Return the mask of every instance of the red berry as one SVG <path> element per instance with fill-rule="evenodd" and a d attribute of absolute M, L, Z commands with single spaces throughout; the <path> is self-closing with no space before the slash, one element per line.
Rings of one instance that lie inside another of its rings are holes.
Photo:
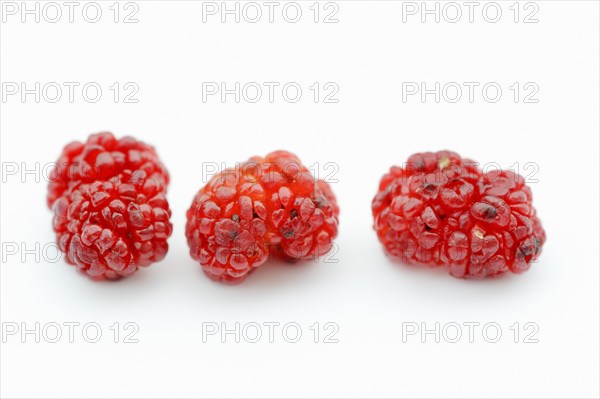
<path fill-rule="evenodd" d="M 228 169 L 216 175 L 199 191 L 187 213 L 186 235 L 192 257 L 200 262 L 205 273 L 212 279 L 229 283 L 240 283 L 257 267 L 266 261 L 271 250 L 282 253 L 287 260 L 308 259 L 325 253 L 330 250 L 337 231 L 339 210 L 330 187 L 323 181 L 316 181 L 310 172 L 295 155 L 284 151 L 277 151 L 266 156 L 252 158 L 235 169 Z"/>
<path fill-rule="evenodd" d="M 424 153 L 411 156 L 404 168 L 394 166 L 381 180 L 379 190 L 372 203 L 375 230 L 388 255 L 405 263 L 446 267 L 451 275 L 458 277 L 477 278 L 500 275 L 508 271 L 519 273 L 527 270 L 538 257 L 546 238 L 545 233 L 533 207 L 531 191 L 521 176 L 509 171 L 494 171 L 483 174 L 472 161 L 463 159 L 456 153 L 443 151 L 435 153 Z"/>
<path fill-rule="evenodd" d="M 129 137 L 118 140 L 110 133 L 92 134 L 85 143 L 74 142 L 66 146 L 50 176 L 47 201 L 54 213 L 53 225 L 60 249 L 65 253 L 68 262 L 75 265 L 83 272 L 94 279 L 114 279 L 130 275 L 141 267 L 163 259 L 168 250 L 167 240 L 173 230 L 169 220 L 171 213 L 165 196 L 169 179 L 168 173 L 159 160 L 154 148 Z"/>

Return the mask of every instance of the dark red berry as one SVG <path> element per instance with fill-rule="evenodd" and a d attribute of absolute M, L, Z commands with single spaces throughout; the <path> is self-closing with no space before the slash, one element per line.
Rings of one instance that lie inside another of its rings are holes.
<path fill-rule="evenodd" d="M 169 219 L 171 214 L 166 197 L 166 192 L 169 179 L 168 173 L 159 160 L 154 148 L 129 137 L 118 140 L 110 133 L 92 134 L 85 143 L 74 142 L 66 146 L 52 173 L 48 189 L 48 204 L 54 212 L 53 225 L 60 249 L 65 253 L 68 262 L 77 266 L 82 272 L 95 279 L 114 279 L 130 275 L 141 266 L 147 266 L 164 258 L 168 250 L 167 240 L 173 230 Z"/>
<path fill-rule="evenodd" d="M 328 184 L 323 181 L 316 181 L 310 172 L 295 155 L 284 151 L 277 151 L 266 156 L 252 158 L 235 169 L 226 170 L 214 176 L 198 193 L 187 213 L 186 235 L 192 257 L 200 262 L 205 273 L 212 279 L 229 283 L 240 283 L 257 267 L 266 261 L 271 250 L 282 255 L 289 260 L 307 259 L 324 254 L 331 249 L 333 240 L 337 234 L 337 219 L 339 212 L 334 196 Z"/>
<path fill-rule="evenodd" d="M 494 171 L 483 174 L 472 161 L 462 159 L 458 154 L 448 151 L 412 155 L 404 167 L 394 167 L 382 178 L 378 192 L 372 203 L 375 229 L 388 255 L 409 264 L 421 264 L 446 267 L 452 276 L 470 278 L 480 278 L 499 275 L 508 271 L 519 273 L 527 270 L 538 257 L 546 238 L 545 233 L 533 207 L 531 191 L 521 176 L 509 171 Z"/>

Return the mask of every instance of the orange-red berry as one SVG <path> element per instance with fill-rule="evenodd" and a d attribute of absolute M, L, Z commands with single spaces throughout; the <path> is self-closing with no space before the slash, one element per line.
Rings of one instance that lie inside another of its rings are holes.
<path fill-rule="evenodd" d="M 456 277 L 477 278 L 500 275 L 506 272 L 520 273 L 528 269 L 538 257 L 546 238 L 545 233 L 532 205 L 532 193 L 522 177 L 511 171 L 494 171 L 484 173 L 471 161 L 462 158 L 457 154 L 446 150 L 435 153 L 428 152 L 411 156 L 404 167 L 394 167 L 381 179 L 379 190 L 372 203 L 375 230 L 388 255 L 405 263 L 446 267 L 451 275 Z"/>
<path fill-rule="evenodd" d="M 241 282 L 257 267 L 266 261 L 272 250 L 290 260 L 308 259 L 322 255 L 330 250 L 337 232 L 339 210 L 329 184 L 320 180 L 316 181 L 310 172 L 295 155 L 284 151 L 276 151 L 263 158 L 255 157 L 233 169 L 229 169 L 216 174 L 196 195 L 187 213 L 186 235 L 192 257 L 199 261 L 205 273 L 212 279 L 230 283 Z"/>
<path fill-rule="evenodd" d="M 169 175 L 159 159 L 153 147 L 129 137 L 117 139 L 110 133 L 98 133 L 90 136 L 85 143 L 75 142 L 67 145 L 51 173 L 48 189 L 47 203 L 54 213 L 53 225 L 57 242 L 68 263 L 76 265 L 80 271 L 95 279 L 114 279 L 131 275 L 141 266 L 147 266 L 164 258 L 168 250 L 167 240 L 171 234 L 170 211 L 166 196 Z"/>

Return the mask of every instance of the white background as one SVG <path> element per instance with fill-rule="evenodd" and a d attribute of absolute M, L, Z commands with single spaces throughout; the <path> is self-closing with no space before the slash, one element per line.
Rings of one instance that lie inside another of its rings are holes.
<path fill-rule="evenodd" d="M 202 2 L 138 1 L 137 24 L 113 23 L 112 1 L 101 3 L 103 18 L 96 24 L 86 22 L 77 8 L 74 22 L 40 23 L 9 15 L 1 27 L 1 79 L 3 83 L 96 82 L 104 89 L 100 102 L 88 103 L 77 89 L 73 104 L 65 96 L 56 103 L 11 95 L 1 103 L 1 151 L 3 170 L 16 163 L 29 169 L 55 161 L 64 144 L 102 130 L 135 136 L 156 146 L 173 179 L 168 192 L 174 227 L 166 260 L 117 283 L 92 283 L 63 261 L 36 260 L 34 255 L 6 255 L 5 244 L 16 243 L 30 249 L 53 242 L 50 213 L 45 204 L 46 182 L 35 175 L 3 175 L 1 198 L 1 237 L 4 255 L 1 270 L 1 318 L 4 328 L 10 323 L 98 323 L 104 333 L 99 343 L 87 343 L 77 329 L 73 344 L 64 335 L 58 343 L 36 342 L 34 336 L 3 336 L 1 347 L 1 395 L 7 397 L 179 397 L 214 396 L 599 397 L 599 191 L 599 6 L 595 1 L 538 1 L 537 23 L 514 22 L 511 2 L 499 2 L 504 14 L 498 23 L 485 22 L 479 6 L 470 24 L 465 16 L 457 23 L 421 21 L 419 15 L 403 18 L 401 1 L 338 1 L 337 24 L 313 23 L 312 2 L 302 2 L 303 18 L 295 24 L 284 21 L 279 7 L 274 22 L 220 22 L 218 14 L 202 22 Z M 539 262 L 525 274 L 484 281 L 465 281 L 449 277 L 442 271 L 404 266 L 387 260 L 373 230 L 370 203 L 382 173 L 415 152 L 450 149 L 483 163 L 495 162 L 505 168 L 532 162 L 539 166 L 532 188 L 536 207 L 549 237 Z M 225 286 L 209 281 L 190 257 L 184 235 L 185 213 L 195 192 L 203 185 L 202 163 L 233 163 L 277 149 L 293 150 L 308 165 L 334 163 L 339 167 L 333 187 L 341 206 L 338 263 L 265 264 L 240 286 Z M 220 101 L 216 96 L 202 102 L 202 82 L 280 82 L 297 82 L 304 90 L 299 102 L 287 103 L 276 90 L 275 102 Z M 402 82 L 458 82 L 498 82 L 504 92 L 496 104 L 484 100 L 479 89 L 472 104 L 464 96 L 457 104 L 414 96 L 402 102 Z M 298 323 L 304 332 L 299 343 L 288 343 L 277 329 L 273 344 L 265 336 L 256 344 L 215 335 L 202 342 L 202 323 Z M 503 333 L 498 343 L 487 343 L 479 326 L 470 344 L 466 327 L 458 344 L 417 334 L 402 341 L 402 327 L 415 322 L 433 328 L 436 323 L 499 323 Z M 138 84 L 137 103 L 115 103 L 109 88 L 114 82 Z M 338 103 L 314 103 L 309 85 L 336 82 Z M 110 325 L 136 322 L 138 343 L 114 343 Z M 511 84 L 537 83 L 539 103 L 514 102 Z M 311 324 L 337 323 L 337 343 L 313 342 Z M 524 343 L 524 323 L 539 325 L 535 343 Z M 521 333 L 516 344 L 510 326 L 519 322 Z"/>

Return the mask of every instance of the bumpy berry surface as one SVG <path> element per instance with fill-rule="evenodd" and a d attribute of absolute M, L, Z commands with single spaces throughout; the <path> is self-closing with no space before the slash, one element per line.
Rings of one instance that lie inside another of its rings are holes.
<path fill-rule="evenodd" d="M 496 276 L 507 272 L 520 273 L 528 269 L 538 257 L 546 238 L 545 233 L 532 205 L 532 193 L 522 177 L 511 171 L 493 171 L 483 174 L 473 161 L 462 159 L 458 154 L 447 151 L 412 155 L 404 167 L 393 167 L 381 180 L 379 190 L 372 203 L 375 230 L 388 255 L 405 263 L 446 267 L 452 276 L 468 278 L 480 278 Z"/>
<path fill-rule="evenodd" d="M 199 191 L 187 213 L 186 235 L 192 257 L 199 261 L 205 273 L 212 279 L 228 283 L 237 283 L 242 281 L 254 270 L 268 259 L 270 253 L 282 254 L 288 261 L 308 259 L 324 254 L 330 250 L 337 231 L 339 208 L 329 185 L 321 180 L 316 181 L 310 172 L 295 155 L 284 151 L 276 151 L 264 157 L 255 157 L 233 169 L 226 170 L 212 177 L 208 184 Z"/>
<path fill-rule="evenodd" d="M 90 136 L 85 143 L 75 142 L 66 146 L 50 176 L 47 201 L 54 214 L 53 226 L 56 233 L 57 243 L 66 256 L 66 260 L 93 279 L 114 279 L 132 274 L 141 266 L 147 266 L 154 262 L 162 260 L 168 251 L 167 239 L 171 234 L 170 211 L 166 196 L 169 175 L 159 160 L 154 148 L 130 137 L 125 137 L 118 140 L 110 133 L 98 133 Z"/>

